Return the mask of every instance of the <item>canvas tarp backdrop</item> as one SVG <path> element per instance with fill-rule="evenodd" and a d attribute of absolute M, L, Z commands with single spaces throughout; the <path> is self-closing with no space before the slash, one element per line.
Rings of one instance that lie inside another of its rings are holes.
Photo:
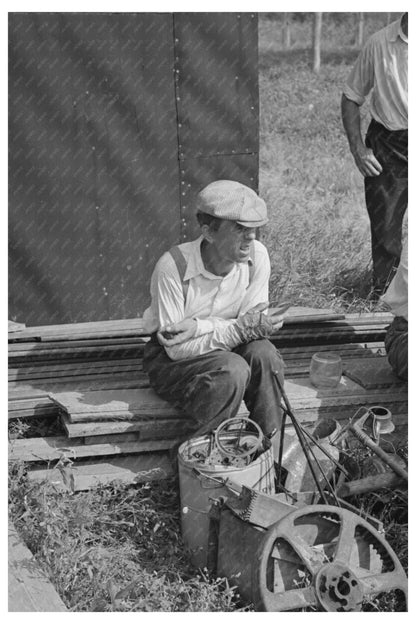
<path fill-rule="evenodd" d="M 87 13 L 9 13 L 9 318 L 31 325 L 76 322 L 134 317 L 142 314 L 149 301 L 149 280 L 156 261 L 170 246 L 188 240 L 198 234 L 192 207 L 195 194 L 213 179 L 236 179 L 256 189 L 258 182 L 258 128 L 257 15 L 248 13 L 111 14 Z"/>

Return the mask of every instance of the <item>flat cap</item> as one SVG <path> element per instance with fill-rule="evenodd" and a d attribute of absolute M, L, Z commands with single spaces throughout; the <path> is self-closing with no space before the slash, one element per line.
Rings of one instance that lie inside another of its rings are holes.
<path fill-rule="evenodd" d="M 265 225 L 268 221 L 266 203 L 252 189 L 236 181 L 226 180 L 219 180 L 211 183 L 199 192 L 196 202 L 196 210 L 213 216 L 222 219 L 235 221 L 244 226 L 250 228 L 259 227 Z"/>

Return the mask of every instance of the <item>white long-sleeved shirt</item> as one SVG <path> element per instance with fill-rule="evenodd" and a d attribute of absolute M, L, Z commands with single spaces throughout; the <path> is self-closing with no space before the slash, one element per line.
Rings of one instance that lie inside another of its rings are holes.
<path fill-rule="evenodd" d="M 349 75 L 343 91 L 345 96 L 360 106 L 364 103 L 366 96 L 372 91 L 370 102 L 370 113 L 373 119 L 392 131 L 407 129 L 408 125 L 408 39 L 401 29 L 400 20 L 396 20 L 371 36 L 360 53 Z"/>
<path fill-rule="evenodd" d="M 241 337 L 235 326 L 237 318 L 259 303 L 268 301 L 268 289 L 270 273 L 270 262 L 267 250 L 263 244 L 254 239 L 254 268 L 250 279 L 248 263 L 236 263 L 231 271 L 224 277 L 215 275 L 206 270 L 201 257 L 201 245 L 203 237 L 179 246 L 186 260 L 185 281 L 190 280 L 185 304 L 182 284 L 176 264 L 168 251 L 158 260 L 151 279 L 151 305 L 144 313 L 143 318 L 145 330 L 151 334 L 167 325 L 179 322 L 186 318 L 194 318 L 198 321 L 196 335 L 191 340 L 165 349 L 171 359 L 178 360 L 196 356 L 218 349 L 230 351 L 241 343 Z"/>

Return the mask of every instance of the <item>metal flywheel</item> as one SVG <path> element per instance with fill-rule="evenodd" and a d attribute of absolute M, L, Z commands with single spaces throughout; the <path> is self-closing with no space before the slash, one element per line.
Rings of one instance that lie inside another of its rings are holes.
<path fill-rule="evenodd" d="M 384 538 L 370 523 L 351 511 L 336 506 L 322 505 L 311 505 L 293 511 L 274 524 L 266 531 L 257 551 L 257 559 L 252 568 L 253 595 L 256 611 L 289 611 L 304 609 L 331 612 L 348 612 L 361 611 L 363 603 L 382 593 L 398 590 L 402 591 L 407 599 L 407 576 L 397 556 Z"/>

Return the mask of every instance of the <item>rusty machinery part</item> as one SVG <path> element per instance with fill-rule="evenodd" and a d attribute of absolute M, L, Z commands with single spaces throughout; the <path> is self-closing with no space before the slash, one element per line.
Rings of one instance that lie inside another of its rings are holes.
<path fill-rule="evenodd" d="M 351 511 L 334 506 L 322 505 L 310 505 L 291 512 L 267 530 L 258 548 L 256 561 L 252 568 L 253 596 L 256 610 L 269 612 L 290 611 L 307 608 L 328 612 L 349 612 L 360 611 L 363 603 L 381 593 L 397 590 L 403 591 L 407 602 L 407 576 L 398 558 L 390 546 L 378 531 L 361 517 Z"/>
<path fill-rule="evenodd" d="M 247 466 L 250 462 L 250 457 L 232 457 L 228 455 L 224 455 L 218 448 L 213 448 L 209 454 L 204 461 L 204 466 L 220 466 L 238 468 L 243 468 Z"/>
<path fill-rule="evenodd" d="M 360 441 L 362 445 L 370 449 L 379 457 L 397 474 L 404 480 L 408 481 L 408 473 L 401 463 L 398 462 L 391 454 L 387 453 L 382 449 L 356 424 L 351 424 L 349 427 L 350 432 Z"/>
<path fill-rule="evenodd" d="M 360 471 L 361 477 L 368 477 L 370 476 L 387 474 L 391 473 L 396 474 L 379 456 L 375 455 L 370 455 L 365 458 L 362 463 Z M 407 468 L 407 464 L 405 460 L 399 455 L 395 453 L 389 453 L 389 457 L 405 470 Z"/>
<path fill-rule="evenodd" d="M 392 432 L 395 428 L 390 410 L 381 405 L 377 405 L 368 408 L 364 406 L 359 407 L 347 424 L 343 426 L 339 432 L 334 436 L 334 443 L 340 445 L 341 441 L 345 443 L 345 439 L 350 432 L 350 426 L 355 425 L 361 429 L 367 430 L 372 439 L 378 444 L 382 440 L 382 436 Z"/>
<path fill-rule="evenodd" d="M 235 417 L 223 421 L 215 431 L 214 436 L 216 446 L 220 453 L 226 456 L 236 458 L 244 458 L 252 455 L 262 448 L 264 438 L 264 434 L 258 424 L 249 418 L 241 417 Z"/>

